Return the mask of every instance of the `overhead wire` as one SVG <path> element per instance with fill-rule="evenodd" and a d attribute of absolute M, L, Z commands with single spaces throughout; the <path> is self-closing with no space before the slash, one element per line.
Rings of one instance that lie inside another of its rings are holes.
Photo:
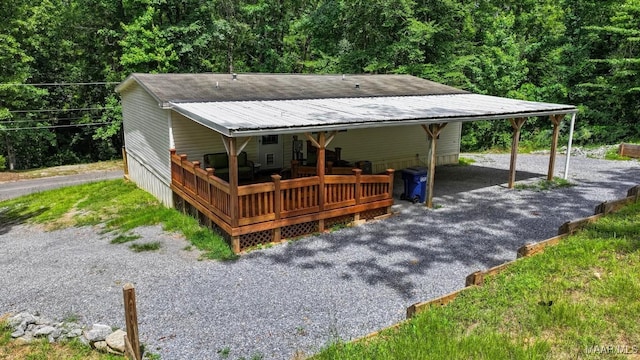
<path fill-rule="evenodd" d="M 89 116 L 91 117 L 84 117 L 62 118 L 58 118 L 38 119 L 34 119 L 12 120 L 4 120 L 0 121 L 0 124 L 17 123 L 39 122 L 54 121 L 69 121 L 85 119 L 90 119 L 92 120 L 101 119 L 101 117 Z"/>
<path fill-rule="evenodd" d="M 64 128 L 73 127 L 92 126 L 107 125 L 112 124 L 117 122 L 115 121 L 111 121 L 113 122 L 105 122 L 93 123 L 79 124 L 57 125 L 53 125 L 37 127 L 12 128 L 8 128 L 0 129 L 0 131 L 7 131 L 28 130 L 41 129 Z"/>
<path fill-rule="evenodd" d="M 86 108 L 64 109 L 45 109 L 23 110 L 10 110 L 9 113 L 19 113 L 40 112 L 52 112 L 79 111 L 103 110 L 115 109 L 115 107 L 94 107 L 90 108 Z"/>
<path fill-rule="evenodd" d="M 118 84 L 121 82 L 79 82 L 75 83 L 0 83 L 0 86 L 76 86 L 97 85 L 111 85 Z"/>

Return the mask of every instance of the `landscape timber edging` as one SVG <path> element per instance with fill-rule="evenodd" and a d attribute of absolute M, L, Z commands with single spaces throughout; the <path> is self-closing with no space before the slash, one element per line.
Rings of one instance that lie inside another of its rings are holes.
<path fill-rule="evenodd" d="M 417 314 L 426 311 L 432 306 L 438 305 L 443 306 L 453 301 L 460 294 L 467 289 L 483 285 L 485 277 L 495 275 L 501 272 L 520 259 L 525 257 L 529 257 L 539 253 L 543 252 L 546 247 L 557 245 L 562 240 L 585 226 L 606 215 L 620 210 L 623 206 L 640 201 L 640 185 L 636 185 L 628 190 L 626 198 L 610 201 L 606 201 L 598 205 L 595 210 L 595 215 L 568 222 L 562 225 L 559 229 L 559 235 L 553 237 L 536 243 L 527 243 L 518 249 L 516 259 L 491 268 L 483 271 L 479 270 L 469 275 L 465 279 L 465 287 L 437 298 L 426 301 L 413 304 L 406 309 L 406 319 L 397 323 L 366 335 L 349 341 L 354 343 L 368 340 L 379 335 L 388 330 L 397 329 Z"/>

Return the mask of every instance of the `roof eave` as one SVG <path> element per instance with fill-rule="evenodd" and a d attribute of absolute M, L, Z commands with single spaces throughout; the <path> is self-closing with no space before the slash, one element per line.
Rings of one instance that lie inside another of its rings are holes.
<path fill-rule="evenodd" d="M 235 130 L 217 126 L 209 121 L 199 117 L 195 121 L 224 135 L 230 137 L 241 137 L 258 136 L 276 134 L 298 134 L 302 132 L 333 131 L 396 126 L 415 125 L 437 123 L 460 122 L 468 122 L 486 120 L 500 120 L 513 118 L 528 117 L 545 116 L 561 114 L 570 114 L 577 113 L 578 109 L 574 107 L 568 107 L 566 108 L 550 111 L 521 112 L 517 113 L 475 116 L 410 119 L 402 120 L 366 121 L 355 123 L 337 123 L 325 125 L 284 127 L 257 129 L 241 129 Z"/>
<path fill-rule="evenodd" d="M 158 104 L 161 109 L 171 109 L 172 107 L 170 103 L 166 102 L 161 99 L 153 92 L 141 81 L 137 77 L 138 73 L 132 73 L 115 88 L 115 92 L 120 94 L 125 91 L 129 88 L 134 84 L 136 84 L 146 91 Z"/>

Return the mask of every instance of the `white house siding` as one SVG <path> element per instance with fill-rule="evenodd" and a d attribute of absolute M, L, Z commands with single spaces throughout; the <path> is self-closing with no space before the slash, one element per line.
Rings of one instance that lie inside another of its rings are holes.
<path fill-rule="evenodd" d="M 226 152 L 224 144 L 221 135 L 217 132 L 189 119 L 178 113 L 172 112 L 172 124 L 175 147 L 177 154 L 187 154 L 190 161 L 198 161 L 203 162 L 203 157 L 205 154 L 212 153 Z M 257 138 L 253 137 L 244 149 L 248 155 L 248 159 L 257 162 Z M 245 138 L 238 138 L 237 142 L 239 146 L 243 142 Z"/>
<path fill-rule="evenodd" d="M 353 130 L 337 133 L 333 141 L 329 144 L 328 149 L 332 150 L 336 147 L 342 147 L 342 159 L 350 161 L 368 160 L 372 162 L 372 169 L 374 173 L 382 172 L 389 168 L 398 169 L 415 166 L 427 166 L 429 146 L 426 133 L 419 124 L 414 126 L 407 126 L 387 127 Z M 460 143 L 461 123 L 455 122 L 447 125 L 442 131 L 438 140 L 436 153 L 437 158 L 436 165 L 453 164 L 458 162 Z M 285 135 L 284 140 L 284 150 L 285 166 L 291 161 L 293 135 Z M 298 139 L 307 140 L 301 133 Z"/>
<path fill-rule="evenodd" d="M 140 187 L 153 194 L 167 206 L 172 206 L 172 199 L 170 189 L 170 165 L 168 119 L 168 110 L 160 109 L 156 101 L 150 95 L 139 86 L 135 84 L 121 94 L 123 113 L 123 122 L 125 146 L 128 156 L 129 178 Z"/>
<path fill-rule="evenodd" d="M 137 184 L 137 185 L 153 195 L 163 203 L 166 207 L 173 207 L 173 202 L 172 191 L 169 186 L 145 166 L 142 163 L 135 155 L 129 154 L 127 160 L 129 172 L 129 178 Z"/>

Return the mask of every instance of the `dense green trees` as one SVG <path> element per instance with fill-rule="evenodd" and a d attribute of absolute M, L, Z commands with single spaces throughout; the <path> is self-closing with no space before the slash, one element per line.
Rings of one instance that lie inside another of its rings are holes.
<path fill-rule="evenodd" d="M 7 167 L 24 168 L 103 159 L 118 156 L 121 144 L 120 109 L 113 87 L 131 72 L 239 72 L 408 73 L 485 94 L 580 105 L 581 112 L 576 133 L 578 143 L 611 142 L 640 138 L 640 72 L 640 0 L 436 0 L 45 0 L 34 2 L 15 0 L 0 3 L 0 65 L 0 152 L 7 160 Z M 467 150 L 507 145 L 511 136 L 507 121 L 465 124 L 463 145 Z M 542 145 L 549 139 L 550 127 L 549 119 L 533 119 L 526 124 L 524 144 Z"/>

